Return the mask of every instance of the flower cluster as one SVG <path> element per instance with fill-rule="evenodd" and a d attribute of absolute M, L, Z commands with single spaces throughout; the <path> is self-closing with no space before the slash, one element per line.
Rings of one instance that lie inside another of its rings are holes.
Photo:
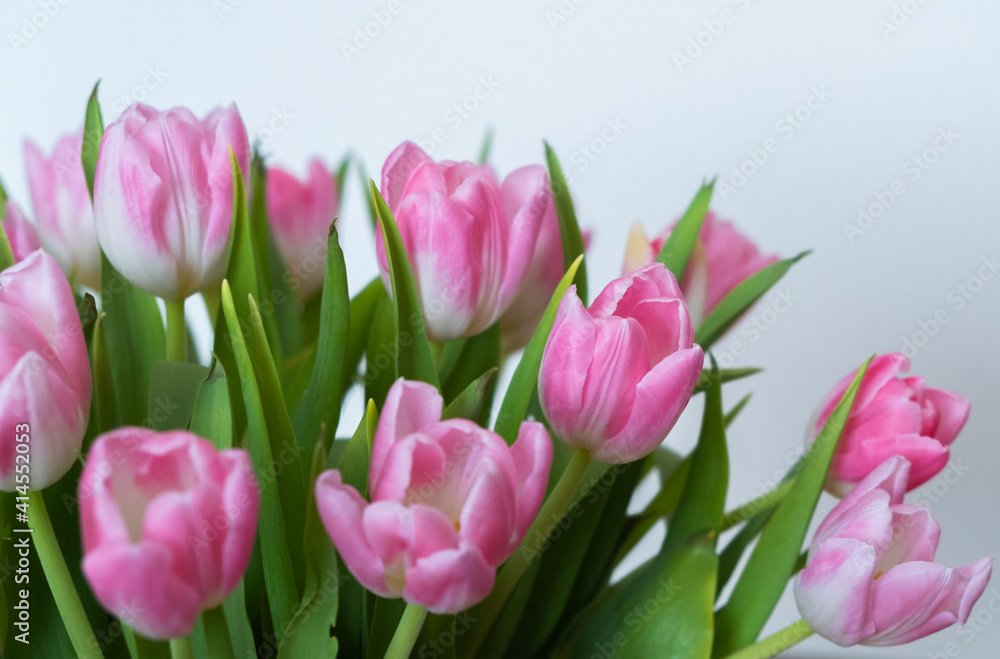
<path fill-rule="evenodd" d="M 93 608 L 84 607 L 72 576 L 87 584 L 94 601 L 149 642 L 169 640 L 175 655 L 235 656 L 237 647 L 286 656 L 411 656 L 429 610 L 457 656 L 577 656 L 610 646 L 627 657 L 658 656 L 682 646 L 693 656 L 771 656 L 813 631 L 839 645 L 901 645 L 967 620 L 992 575 L 990 558 L 955 570 L 933 563 L 941 530 L 926 510 L 903 497 L 941 472 L 970 413 L 966 398 L 901 374 L 911 365 L 901 354 L 879 355 L 834 386 L 807 427 L 805 457 L 778 488 L 728 514 L 723 508 L 730 482 L 725 429 L 739 409 L 723 410 L 722 383 L 751 375 L 754 369 L 718 369 L 711 346 L 787 268 L 699 201 L 651 241 L 641 225 L 632 229 L 622 273 L 588 303 L 585 257 L 594 237 L 580 228 L 554 153 L 500 177 L 490 163 L 436 161 L 410 141 L 391 151 L 371 192 L 371 256 L 381 273 L 351 299 L 337 228 L 350 158 L 335 171 L 314 158 L 303 179 L 254 153 L 235 104 L 198 117 L 185 108 L 129 107 L 103 131 L 94 98 L 84 133 L 103 132 L 99 150 L 89 153 L 80 131 L 60 139 L 50 157 L 31 141 L 24 150 L 33 220 L 3 194 L 0 281 L 0 489 L 18 494 L 33 535 L 66 641 L 79 656 L 101 657 Z M 203 297 L 216 332 L 211 364 L 189 356 L 185 300 Z M 668 536 L 657 556 L 615 585 L 609 576 L 650 527 L 666 519 Z M 790 576 L 803 620 L 774 638 L 756 640 Z M 685 459 L 668 436 L 694 396 L 706 394 L 698 446 Z M 747 570 L 735 576 L 720 565 L 719 533 L 746 522 L 726 555 L 752 551 Z M 794 562 L 823 489 L 841 500 L 814 533 L 798 571 Z M 340 419 L 349 391 L 363 388 L 368 405 L 351 439 L 342 436 Z M 662 489 L 641 514 L 627 512 L 640 477 L 655 469 Z M 658 609 L 626 638 L 617 626 L 651 600 Z M 48 502 L 70 501 L 57 538 L 40 491 L 49 489 Z M 738 579 L 728 603 L 714 599 L 728 578 Z M 452 615 L 473 610 L 460 633 Z M 516 361 L 506 388 L 496 374 Z"/>

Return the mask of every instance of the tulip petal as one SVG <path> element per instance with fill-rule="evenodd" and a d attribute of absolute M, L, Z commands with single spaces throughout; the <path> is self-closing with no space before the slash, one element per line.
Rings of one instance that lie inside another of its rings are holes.
<path fill-rule="evenodd" d="M 412 171 L 422 164 L 433 161 L 422 149 L 412 142 L 406 140 L 388 156 L 382 170 L 381 189 L 390 208 L 395 210 L 402 199 L 404 189 Z"/>
<path fill-rule="evenodd" d="M 626 316 L 638 301 L 651 298 L 683 299 L 683 295 L 677 282 L 672 273 L 662 264 L 655 262 L 643 267 L 624 277 L 614 280 L 605 287 L 589 307 L 589 311 L 594 318 L 599 318 L 613 315 Z"/>
<path fill-rule="evenodd" d="M 865 645 L 888 646 L 905 644 L 935 633 L 957 622 L 964 624 L 973 606 L 985 590 L 991 574 L 991 559 L 983 559 L 973 565 L 954 569 L 927 562 L 911 562 L 896 566 L 874 583 L 872 595 L 872 611 L 876 632 L 864 641 Z"/>
<path fill-rule="evenodd" d="M 260 505 L 260 495 L 253 473 L 250 456 L 246 451 L 238 450 L 221 451 L 219 455 L 226 472 L 222 495 L 227 524 L 221 551 L 222 565 L 221 597 L 226 598 L 238 584 L 248 566 L 254 542 L 247 540 L 255 537 L 257 529 L 257 522 Z"/>
<path fill-rule="evenodd" d="M 970 404 L 968 400 L 961 396 L 952 392 L 940 389 L 926 388 L 924 392 L 925 399 L 934 407 L 938 414 L 937 426 L 933 436 L 937 441 L 946 446 L 952 443 L 967 422 L 970 412 Z"/>
<path fill-rule="evenodd" d="M 406 584 L 402 594 L 406 601 L 416 603 L 437 614 L 457 613 L 485 599 L 493 588 L 495 577 L 495 569 L 487 563 L 475 548 L 468 547 L 459 549 L 441 551 L 419 560 L 409 570 L 406 577 Z"/>
<path fill-rule="evenodd" d="M 950 453 L 948 447 L 942 445 L 934 439 L 917 435 L 896 435 L 888 437 L 875 437 L 850 446 L 848 450 L 835 456 L 831 470 L 839 481 L 856 482 L 865 476 L 873 465 L 879 465 L 892 456 L 901 456 L 912 464 L 909 472 L 908 491 L 916 488 L 929 480 L 946 466 Z"/>
<path fill-rule="evenodd" d="M 887 549 L 880 559 L 876 569 L 876 574 L 883 574 L 897 565 L 914 561 L 933 562 L 940 538 L 940 526 L 931 516 L 927 509 L 919 506 L 906 504 L 898 504 L 891 507 L 892 517 L 892 539 Z"/>
<path fill-rule="evenodd" d="M 440 420 L 443 407 L 443 400 L 436 388 L 429 384 L 417 381 L 410 381 L 400 378 L 391 387 L 386 397 L 379 419 L 373 442 L 369 476 L 369 491 L 377 491 L 382 470 L 387 455 L 396 441 L 432 423 Z"/>
<path fill-rule="evenodd" d="M 876 552 L 871 546 L 859 540 L 848 538 L 836 538 L 823 543 L 811 551 L 807 566 L 795 579 L 793 589 L 799 612 L 812 629 L 825 638 L 843 647 L 854 645 L 872 634 L 876 628 L 871 619 L 872 607 L 869 596 L 876 559 Z"/>
<path fill-rule="evenodd" d="M 515 550 L 534 521 L 545 495 L 553 454 L 552 442 L 544 426 L 540 423 L 525 421 L 521 425 L 517 439 L 511 447 L 511 453 L 517 472 L 517 497 L 514 533 L 507 548 L 507 556 Z"/>
<path fill-rule="evenodd" d="M 547 418 L 558 437 L 564 440 L 579 426 L 580 416 L 583 412 L 583 398 L 584 384 L 594 356 L 597 330 L 595 323 L 578 296 L 575 286 L 569 286 L 559 306 L 555 321 L 544 350 L 540 368 L 538 386 L 539 398 Z"/>

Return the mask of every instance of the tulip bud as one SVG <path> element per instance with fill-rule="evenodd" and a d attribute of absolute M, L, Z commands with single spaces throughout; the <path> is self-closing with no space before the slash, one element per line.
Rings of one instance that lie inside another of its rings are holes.
<path fill-rule="evenodd" d="M 666 267 L 656 262 L 610 283 L 587 310 L 571 286 L 562 300 L 542 358 L 538 383 L 539 399 L 554 434 L 572 449 L 585 449 L 599 462 L 618 464 L 634 461 L 652 452 L 662 442 L 689 401 L 703 365 L 703 350 L 693 343 L 693 331 L 688 313 L 675 279 Z"/>
<path fill-rule="evenodd" d="M 234 198 L 230 149 L 234 152 L 243 176 L 247 175 L 250 150 L 246 130 L 235 105 L 212 111 L 201 121 L 184 107 L 161 112 L 140 103 L 130 107 L 104 132 L 95 175 L 94 212 L 100 244 L 112 265 L 133 284 L 168 301 L 179 301 L 205 288 L 219 285 L 225 273 Z"/>
<path fill-rule="evenodd" d="M 37 250 L 0 274 L 0 433 L 0 490 L 11 492 L 18 486 L 28 485 L 30 489 L 40 490 L 56 482 L 69 470 L 78 455 L 89 417 L 92 387 L 87 349 L 72 290 L 57 262 L 45 252 Z M 24 464 L 23 455 L 28 457 L 27 481 L 24 472 L 15 466 Z M 26 453 L 19 448 L 27 444 Z"/>
<path fill-rule="evenodd" d="M 928 481 L 946 466 L 950 455 L 949 447 L 968 419 L 970 407 L 966 399 L 952 392 L 925 387 L 923 377 L 898 377 L 899 371 L 909 371 L 910 361 L 899 352 L 876 356 L 864 377 L 848 420 L 842 432 L 826 485 L 828 491 L 837 496 L 844 496 L 876 467 L 893 455 L 901 455 L 910 461 L 908 491 Z M 851 372 L 830 392 L 818 410 L 815 422 L 809 427 L 808 444 L 814 440 L 856 374 Z"/>
<path fill-rule="evenodd" d="M 521 205 L 505 208 L 503 193 L 490 169 L 467 162 L 434 161 L 412 142 L 405 142 L 389 156 L 382 171 L 382 192 L 395 218 L 412 267 L 430 340 L 439 342 L 477 334 L 492 326 L 508 308 L 521 287 L 535 248 L 535 244 L 551 194 L 545 177 L 537 174 L 528 177 L 519 193 Z M 380 232 L 377 239 L 378 257 L 384 280 L 388 283 L 388 262 Z"/>
<path fill-rule="evenodd" d="M 369 474 L 370 504 L 353 487 L 344 484 L 337 469 L 321 473 L 315 487 L 317 508 L 326 529 L 348 569 L 363 586 L 382 597 L 402 598 L 436 613 L 456 613 L 483 600 L 493 588 L 496 568 L 517 548 L 535 518 L 545 492 L 552 455 L 551 441 L 541 423 L 523 422 L 516 442 L 509 447 L 500 436 L 464 419 L 441 420 L 443 399 L 433 386 L 398 379 L 387 396 L 374 439 Z"/>
<path fill-rule="evenodd" d="M 991 559 L 985 558 L 972 565 L 959 568 L 946 568 L 933 562 L 940 538 L 940 527 L 924 507 L 903 503 L 911 465 L 903 458 L 895 455 L 876 467 L 831 512 L 820 525 L 811 544 L 806 566 L 794 580 L 794 593 L 801 616 L 815 632 L 841 646 L 861 645 L 890 646 L 912 642 L 957 623 L 964 624 L 991 578 Z"/>
<path fill-rule="evenodd" d="M 15 262 L 21 261 L 41 246 L 35 227 L 23 214 L 19 207 L 13 201 L 7 201 L 5 207 L 5 216 L 3 220 L 3 228 L 5 232 L 13 254 Z"/>
<path fill-rule="evenodd" d="M 259 494 L 248 453 L 240 449 L 217 451 L 210 442 L 186 431 L 157 432 L 139 427 L 122 427 L 99 437 L 91 447 L 78 487 L 84 552 L 83 572 L 100 604 L 147 637 L 160 640 L 189 634 L 200 611 L 220 605 L 237 585 L 247 567 L 256 534 Z"/>
<path fill-rule="evenodd" d="M 292 278 L 294 292 L 302 300 L 308 299 L 323 287 L 329 230 L 338 214 L 339 204 L 335 176 L 317 159 L 310 162 L 308 178 L 301 182 L 290 173 L 277 167 L 267 168 L 267 201 L 268 217 L 273 234 L 285 265 Z"/>
<path fill-rule="evenodd" d="M 35 219 L 44 249 L 55 257 L 69 278 L 93 289 L 101 289 L 100 265 L 101 261 L 91 201 L 81 163 L 81 151 L 83 140 L 82 133 L 61 137 L 49 158 L 44 155 L 37 145 L 30 141 L 25 142 L 24 151 L 29 187 Z"/>
<path fill-rule="evenodd" d="M 680 284 L 694 324 L 699 325 L 738 284 L 779 259 L 774 255 L 762 255 L 756 246 L 729 222 L 718 219 L 710 210 L 704 220 L 696 247 L 682 276 Z M 669 227 L 651 242 L 641 224 L 637 223 L 631 229 L 626 250 L 623 274 L 627 274 L 655 260 L 675 225 Z"/>

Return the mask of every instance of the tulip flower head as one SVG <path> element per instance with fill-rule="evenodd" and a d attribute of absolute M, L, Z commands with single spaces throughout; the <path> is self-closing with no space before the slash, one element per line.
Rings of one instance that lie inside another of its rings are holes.
<path fill-rule="evenodd" d="M 26 218 L 20 208 L 13 201 L 7 201 L 5 205 L 5 215 L 3 220 L 2 227 L 5 232 L 13 254 L 15 262 L 21 261 L 33 252 L 41 247 L 41 243 L 34 225 Z"/>
<path fill-rule="evenodd" d="M 100 267 L 101 259 L 91 200 L 81 164 L 81 152 L 83 140 L 82 131 L 59 139 L 51 155 L 47 157 L 35 143 L 26 140 L 24 150 L 30 196 L 40 239 L 47 252 L 54 256 L 70 279 L 96 290 L 101 288 Z"/>
<path fill-rule="evenodd" d="M 434 161 L 412 142 L 405 142 L 389 156 L 382 170 L 382 192 L 395 218 L 412 268 L 424 315 L 428 336 L 433 341 L 441 342 L 482 332 L 498 320 L 509 307 L 520 289 L 535 249 L 535 243 L 552 194 L 543 170 L 533 170 L 506 184 L 512 204 L 505 208 L 504 195 L 490 169 L 468 162 Z M 388 262 L 382 237 L 379 231 L 377 246 L 380 268 L 388 287 Z"/>
<path fill-rule="evenodd" d="M 500 436 L 464 419 L 441 420 L 443 399 L 432 385 L 400 379 L 390 388 L 374 439 L 369 474 L 370 504 L 333 469 L 320 474 L 315 487 L 317 507 L 326 529 L 349 570 L 363 586 L 382 597 L 401 598 L 437 613 L 455 613 L 482 601 L 493 588 L 496 568 L 517 548 L 534 519 L 545 492 L 552 454 L 551 442 L 542 424 L 523 422 L 516 442 L 509 447 Z"/>
<path fill-rule="evenodd" d="M 842 432 L 827 482 L 827 489 L 834 495 L 843 496 L 875 468 L 893 455 L 901 455 L 910 461 L 908 491 L 928 481 L 946 466 L 950 455 L 949 447 L 968 419 L 970 406 L 966 399 L 950 391 L 925 387 L 923 377 L 900 377 L 898 373 L 910 370 L 909 360 L 898 352 L 875 357 L 864 377 L 849 418 Z M 818 410 L 815 422 L 810 427 L 808 441 L 812 443 L 854 377 L 853 373 L 844 377 L 828 395 Z"/>
<path fill-rule="evenodd" d="M 68 471 L 78 456 L 89 418 L 92 384 L 86 343 L 72 290 L 57 262 L 41 249 L 0 273 L 0 432 L 0 490 L 12 492 L 16 486 L 28 484 L 30 489 L 39 490 L 53 484 Z M 24 455 L 17 449 L 20 442 L 28 444 L 30 464 L 27 482 L 16 473 L 17 457 Z"/>
<path fill-rule="evenodd" d="M 765 255 L 730 222 L 717 219 L 713 212 L 708 211 L 704 220 L 696 247 L 682 276 L 680 284 L 694 324 L 699 325 L 711 312 L 738 284 L 779 259 L 774 255 Z M 627 274 L 654 261 L 672 231 L 673 225 L 651 241 L 647 236 L 641 224 L 637 223 L 632 227 L 627 246 L 623 274 Z"/>
<path fill-rule="evenodd" d="M 888 646 L 909 643 L 957 623 L 964 624 L 991 577 L 991 559 L 985 558 L 967 567 L 947 568 L 933 562 L 940 536 L 939 526 L 924 507 L 902 503 L 909 478 L 910 463 L 896 455 L 875 468 L 821 523 L 811 544 L 807 565 L 794 580 L 794 593 L 801 616 L 815 632 L 841 646 L 861 645 Z"/>
<path fill-rule="evenodd" d="M 308 177 L 302 182 L 286 170 L 276 167 L 268 168 L 266 193 L 269 222 L 284 263 L 292 279 L 294 292 L 301 300 L 306 300 L 320 290 L 323 284 L 329 230 L 338 214 L 339 204 L 335 176 L 317 159 L 310 163 Z"/>
<path fill-rule="evenodd" d="M 693 331 L 688 312 L 675 278 L 665 266 L 656 262 L 610 283 L 586 309 L 571 286 L 561 303 L 542 358 L 538 386 L 540 402 L 553 431 L 570 448 L 587 450 L 595 461 L 615 464 L 630 462 L 649 454 L 662 442 L 689 401 L 703 365 L 703 350 L 693 343 Z"/>
<path fill-rule="evenodd" d="M 246 129 L 235 105 L 213 111 L 200 120 L 185 107 L 162 111 L 138 103 L 130 107 L 104 132 L 95 173 L 94 212 L 100 245 L 115 268 L 134 285 L 168 301 L 179 301 L 205 288 L 219 285 L 225 273 L 234 198 L 230 149 L 234 153 L 244 178 L 248 171 L 250 151 Z"/>
<path fill-rule="evenodd" d="M 248 564 L 256 533 L 259 496 L 248 453 L 240 449 L 217 451 L 210 442 L 186 431 L 157 432 L 137 427 L 123 427 L 100 436 L 91 447 L 79 485 L 84 556 L 83 573 L 100 603 L 145 636 L 155 639 L 175 638 L 190 633 L 201 611 L 221 604 L 239 582 Z"/>

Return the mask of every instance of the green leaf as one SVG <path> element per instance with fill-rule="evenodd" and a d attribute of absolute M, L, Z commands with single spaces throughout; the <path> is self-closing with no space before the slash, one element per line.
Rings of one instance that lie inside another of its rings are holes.
<path fill-rule="evenodd" d="M 540 322 L 528 344 L 514 373 L 501 406 L 494 430 L 511 445 L 515 440 L 537 384 L 543 351 L 554 323 L 556 314 L 563 297 L 584 261 L 581 254 L 570 265 L 556 289 Z"/>
<path fill-rule="evenodd" d="M 198 387 L 190 424 L 190 431 L 202 437 L 209 439 L 218 450 L 231 449 L 234 445 L 232 431 L 232 413 L 226 374 L 219 360 L 214 356 L 207 374 Z"/>
<path fill-rule="evenodd" d="M 715 594 L 715 578 L 717 559 L 713 549 L 714 538 L 694 536 L 670 554 L 661 554 L 618 584 L 608 589 L 585 609 L 566 630 L 553 656 L 558 659 L 574 659 L 591 656 L 597 652 L 620 659 L 709 659 L 712 647 L 712 611 Z"/>
<path fill-rule="evenodd" d="M 89 193 L 92 200 L 95 177 L 96 167 L 100 145 L 103 137 L 104 127 L 102 115 L 97 96 L 100 79 L 94 85 L 86 107 L 83 138 L 81 150 L 81 161 Z"/>
<path fill-rule="evenodd" d="M 251 332 L 248 296 L 259 297 L 258 278 L 243 177 L 235 156 L 230 149 L 231 166 L 234 192 L 233 214 L 226 279 L 231 290 L 237 322 L 226 330 L 227 324 L 223 308 L 219 308 L 215 325 L 216 330 L 213 350 L 228 375 L 238 373 L 234 353 L 235 333 L 239 332 L 244 342 Z M 247 426 L 247 413 L 245 409 L 242 377 L 227 377 L 234 425 L 233 438 L 241 438 Z"/>
<path fill-rule="evenodd" d="M 386 652 L 404 611 L 407 603 L 401 598 L 388 599 L 377 596 L 369 635 L 369 642 L 366 655 L 367 659 L 381 659 L 386 656 Z"/>
<path fill-rule="evenodd" d="M 678 282 L 681 280 L 691 256 L 696 248 L 705 217 L 708 211 L 714 187 L 715 179 L 710 182 L 703 184 L 682 217 L 673 228 L 656 258 L 657 261 L 667 266 Z"/>
<path fill-rule="evenodd" d="M 584 255 L 585 247 L 581 231 L 576 216 L 570 192 L 559 162 L 553 149 L 545 142 L 545 153 L 553 199 L 559 223 L 562 242 L 564 267 L 567 271 L 578 258 Z M 587 280 L 587 270 L 585 261 L 581 261 L 574 282 L 577 287 L 577 293 L 585 305 L 588 299 Z"/>
<path fill-rule="evenodd" d="M 304 594 L 300 607 L 282 638 L 279 654 L 279 658 L 315 657 L 323 659 L 335 659 L 338 651 L 338 640 L 329 633 L 336 623 L 339 600 L 338 588 L 339 584 L 338 554 L 324 528 L 317 509 L 314 497 L 308 497 L 304 543 L 306 571 Z M 326 451 L 325 442 L 319 439 L 314 446 L 309 482 L 313 487 L 325 465 Z"/>
<path fill-rule="evenodd" d="M 95 323 L 91 339 L 91 357 L 93 377 L 93 386 L 94 408 L 97 413 L 98 432 L 103 433 L 121 425 L 119 420 L 115 403 L 115 396 L 104 328 L 105 316 L 102 312 L 98 317 Z"/>
<path fill-rule="evenodd" d="M 725 369 L 719 369 L 717 375 L 719 382 L 723 384 L 748 377 L 756 374 L 762 372 L 763 368 L 749 367 L 747 368 Z M 712 382 L 713 376 L 710 371 L 703 370 L 699 376 L 694 389 L 694 393 L 704 392 Z"/>
<path fill-rule="evenodd" d="M 471 420 L 477 420 L 485 408 L 484 405 L 495 384 L 494 379 L 499 369 L 494 367 L 472 382 L 444 408 L 441 419 L 460 418 Z"/>
<path fill-rule="evenodd" d="M 480 166 L 484 165 L 488 162 L 494 139 L 494 130 L 493 126 L 488 126 L 484 134 L 482 145 L 481 145 L 477 161 Z"/>
<path fill-rule="evenodd" d="M 117 409 L 123 425 L 142 425 L 147 423 L 149 411 L 147 406 L 154 363 L 166 357 L 166 339 L 163 323 L 155 297 L 133 286 L 115 269 L 102 251 L 102 309 L 105 315 L 104 328 Z"/>
<path fill-rule="evenodd" d="M 762 296 L 781 279 L 791 266 L 809 254 L 811 251 L 805 251 L 796 256 L 771 264 L 744 280 L 728 293 L 696 330 L 694 342 L 706 350 Z"/>
<path fill-rule="evenodd" d="M 322 292 L 322 304 L 319 337 L 316 356 L 309 384 L 298 404 L 294 420 L 295 433 L 304 452 L 311 452 L 319 435 L 321 425 L 325 424 L 334 433 L 339 424 L 341 404 L 345 393 L 345 383 L 349 376 L 347 354 L 349 341 L 350 319 L 350 301 L 344 253 L 340 247 L 335 224 L 331 224 L 328 239 L 326 270 Z"/>
<path fill-rule="evenodd" d="M 0 225 L 0 272 L 14 265 L 15 260 L 11 246 L 5 229 Z M 0 200 L 0 209 L 4 207 L 4 202 Z M 0 211 L 0 222 L 3 221 L 2 211 Z"/>
<path fill-rule="evenodd" d="M 255 149 L 252 157 L 250 174 L 251 202 L 249 213 L 250 230 L 259 290 L 262 294 L 258 299 L 268 307 L 264 319 L 271 352 L 277 364 L 283 365 L 285 355 L 282 338 L 288 335 L 292 351 L 297 351 L 301 346 L 295 343 L 294 331 L 300 322 L 298 302 L 284 278 L 285 268 L 271 238 L 266 199 L 266 169 L 264 160 Z M 285 328 L 279 327 L 279 315 Z M 301 341 L 301 333 L 297 338 Z"/>
<path fill-rule="evenodd" d="M 778 506 L 772 518 L 766 525 L 756 546 L 727 603 L 716 615 L 716 645 L 713 656 L 723 657 L 751 644 L 756 640 L 784 590 L 800 552 L 815 508 L 820 497 L 841 433 L 849 415 L 860 384 L 871 360 L 863 364 L 831 414 L 805 458 L 791 491 Z"/>
<path fill-rule="evenodd" d="M 305 500 L 283 503 L 279 480 L 281 475 L 290 473 L 297 477 L 302 473 L 296 468 L 283 467 L 280 474 L 276 473 L 278 464 L 272 451 L 268 425 L 251 357 L 244 338 L 228 281 L 222 283 L 222 309 L 232 341 L 232 349 L 245 402 L 251 456 L 261 495 L 259 535 L 266 587 L 271 616 L 275 629 L 284 630 L 294 614 L 299 598 L 290 548 L 301 545 L 301 526 L 298 535 L 291 535 L 286 527 L 286 513 L 292 505 L 302 507 Z"/>
<path fill-rule="evenodd" d="M 376 311 L 380 303 L 389 298 L 380 277 L 376 277 L 351 299 L 349 314 L 350 320 L 344 388 L 345 393 L 357 375 L 358 366 L 368 344 L 368 338 L 376 315 Z"/>
<path fill-rule="evenodd" d="M 159 431 L 184 429 L 188 427 L 195 404 L 199 386 L 209 373 L 209 369 L 198 364 L 163 361 L 157 361 L 153 367 L 152 378 L 149 394 L 149 419 L 151 428 Z"/>
<path fill-rule="evenodd" d="M 374 400 L 379 407 L 383 404 L 389 390 L 396 377 L 396 336 L 393 317 L 394 307 L 392 300 L 387 297 L 382 297 L 377 305 L 367 339 L 365 378 L 365 399 Z"/>
<path fill-rule="evenodd" d="M 412 380 L 420 380 L 439 387 L 437 371 L 428 341 L 419 297 L 406 251 L 396 223 L 391 211 L 372 181 L 370 187 L 386 248 L 394 301 L 394 319 L 397 345 L 396 376 Z"/>
<path fill-rule="evenodd" d="M 678 507 L 671 520 L 662 551 L 669 553 L 686 543 L 689 537 L 697 535 L 715 538 L 722 527 L 729 476 L 729 464 L 721 396 L 721 383 L 713 360 L 713 380 L 706 391 L 706 398 L 701 431 L 698 443 L 693 453 L 690 470 Z"/>
<path fill-rule="evenodd" d="M 335 173 L 335 183 L 337 194 L 338 204 L 340 208 L 344 208 L 344 192 L 348 174 L 352 160 L 351 154 L 347 152 L 341 160 Z"/>

